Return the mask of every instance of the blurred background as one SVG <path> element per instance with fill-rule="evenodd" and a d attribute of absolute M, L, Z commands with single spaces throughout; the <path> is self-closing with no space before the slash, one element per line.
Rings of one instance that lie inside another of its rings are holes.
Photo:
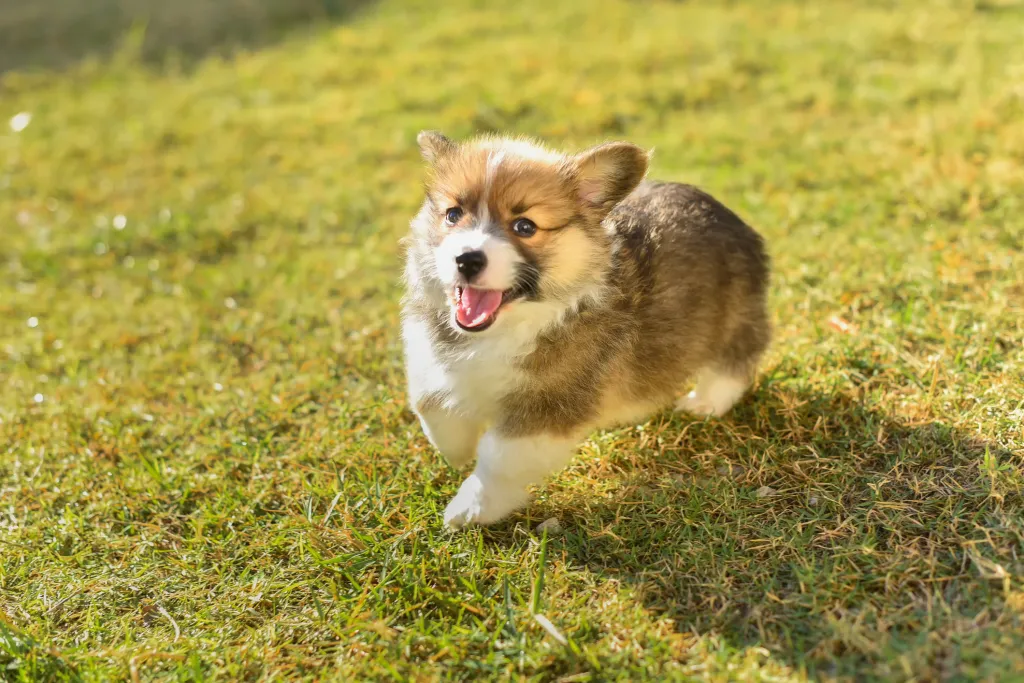
<path fill-rule="evenodd" d="M 609 0 L 501 3 L 403 0 L 0 0 L 0 668 L 26 680 L 329 677 L 345 679 L 590 675 L 603 669 L 636 679 L 705 674 L 711 678 L 1004 680 L 1024 667 L 1021 497 L 1024 443 L 1024 4 L 1018 0 L 725 1 Z M 504 527 L 452 537 L 440 531 L 440 510 L 459 482 L 427 445 L 405 404 L 398 325 L 402 238 L 422 196 L 422 168 L 414 135 L 426 127 L 460 137 L 487 132 L 527 133 L 566 150 L 621 138 L 655 149 L 651 176 L 701 185 L 765 234 L 775 262 L 772 302 L 778 336 L 754 395 L 728 421 L 697 423 L 672 415 L 594 438 L 568 473 L 541 490 L 535 505 Z M 563 647 L 532 619 L 533 589 L 546 566 L 545 612 L 574 644 Z M 566 530 L 540 557 L 536 523 L 554 515 Z"/>
<path fill-rule="evenodd" d="M 211 54 L 230 55 L 236 48 L 260 46 L 279 39 L 291 30 L 342 20 L 367 2 L 359 0 L 184 0 L 170 3 L 156 0 L 91 0 L 84 2 L 69 0 L 35 0 L 31 2 L 5 0 L 0 6 L 0 70 L 65 67 L 83 59 L 108 57 L 127 41 L 139 58 L 151 64 L 162 65 L 169 61 L 193 62 Z"/>

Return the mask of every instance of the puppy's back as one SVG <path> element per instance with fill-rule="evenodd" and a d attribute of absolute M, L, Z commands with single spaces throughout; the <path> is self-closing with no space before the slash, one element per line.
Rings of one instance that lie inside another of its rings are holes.
<path fill-rule="evenodd" d="M 753 364 L 769 342 L 770 332 L 766 304 L 769 275 L 769 259 L 760 235 L 720 202 L 696 187 L 679 183 L 644 182 L 611 213 L 606 222 L 618 243 L 616 271 L 624 290 L 628 293 L 640 331 L 634 368 L 676 369 L 687 374 L 706 366 L 719 364 L 739 368 Z M 665 372 L 663 378 L 677 373 Z"/>

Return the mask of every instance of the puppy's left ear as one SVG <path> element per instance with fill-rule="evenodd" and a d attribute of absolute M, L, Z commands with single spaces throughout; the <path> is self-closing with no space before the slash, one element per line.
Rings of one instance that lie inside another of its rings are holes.
<path fill-rule="evenodd" d="M 456 147 L 456 143 L 439 132 L 430 130 L 420 131 L 417 137 L 417 142 L 420 148 L 423 158 L 428 162 L 432 164 L 454 151 Z"/>
<path fill-rule="evenodd" d="M 574 159 L 578 180 L 579 194 L 584 203 L 593 208 L 608 212 L 636 188 L 647 172 L 649 161 L 649 154 L 638 146 L 623 142 L 613 142 L 594 147 L 578 155 Z"/>

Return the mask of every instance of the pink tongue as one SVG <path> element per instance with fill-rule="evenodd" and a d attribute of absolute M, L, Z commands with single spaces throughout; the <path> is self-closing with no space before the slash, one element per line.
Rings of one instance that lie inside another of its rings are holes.
<path fill-rule="evenodd" d="M 502 301 L 502 290 L 486 290 L 467 287 L 462 289 L 462 294 L 457 306 L 457 318 L 460 324 L 468 328 L 477 327 L 486 323 L 499 307 Z"/>

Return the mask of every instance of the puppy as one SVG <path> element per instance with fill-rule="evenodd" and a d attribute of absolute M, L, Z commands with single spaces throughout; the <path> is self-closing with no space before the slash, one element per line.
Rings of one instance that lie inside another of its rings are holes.
<path fill-rule="evenodd" d="M 445 511 L 444 523 L 451 528 L 496 522 L 528 502 L 527 487 L 567 464 L 580 441 L 595 429 L 638 422 L 668 405 L 703 416 L 725 414 L 750 386 L 757 363 L 769 342 L 770 327 L 766 305 L 769 265 L 762 238 L 726 207 L 694 186 L 644 181 L 649 155 L 634 144 L 606 143 L 575 155 L 562 154 L 525 140 L 488 137 L 457 143 L 436 132 L 422 132 L 417 140 L 430 169 L 425 200 L 407 238 L 406 295 L 403 304 L 403 336 L 410 403 L 430 441 L 455 468 L 476 459 L 475 467 Z M 678 398 L 689 382 L 696 382 L 692 391 Z"/>

